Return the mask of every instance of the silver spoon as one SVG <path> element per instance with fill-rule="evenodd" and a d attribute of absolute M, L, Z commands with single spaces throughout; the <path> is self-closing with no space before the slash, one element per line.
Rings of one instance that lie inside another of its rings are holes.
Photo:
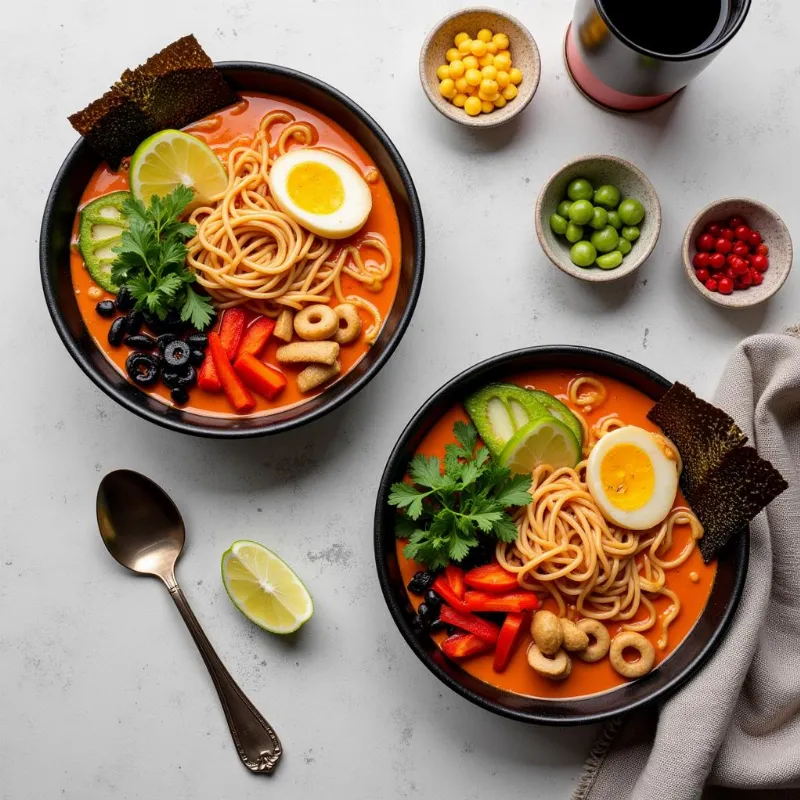
<path fill-rule="evenodd" d="M 223 665 L 201 628 L 175 578 L 174 568 L 184 546 L 185 528 L 179 511 L 168 495 L 156 484 L 145 476 L 131 470 L 118 470 L 105 475 L 99 486 L 96 505 L 98 525 L 104 542 L 111 555 L 122 565 L 135 572 L 160 578 L 168 589 L 198 647 L 216 688 L 238 753 L 245 766 L 252 772 L 270 774 L 282 755 L 282 746 L 275 732 L 244 694 Z"/>

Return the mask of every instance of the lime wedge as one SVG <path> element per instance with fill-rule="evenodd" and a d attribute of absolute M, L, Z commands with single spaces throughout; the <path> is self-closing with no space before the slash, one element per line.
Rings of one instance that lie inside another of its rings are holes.
<path fill-rule="evenodd" d="M 583 445 L 583 430 L 578 420 L 570 409 L 562 402 L 548 393 L 541 390 L 529 390 L 534 398 L 549 411 L 551 415 L 569 427 L 578 441 L 579 445 Z"/>
<path fill-rule="evenodd" d="M 272 551 L 253 541 L 241 540 L 236 542 L 223 554 L 221 567 L 223 583 L 231 601 L 248 619 L 271 633 L 286 634 L 296 631 L 313 615 L 313 601 L 306 587 L 289 566 Z"/>
<path fill-rule="evenodd" d="M 568 426 L 553 418 L 535 420 L 515 433 L 503 450 L 500 456 L 501 462 L 515 473 L 531 473 L 539 464 L 548 464 L 555 468 L 573 467 L 579 462 L 581 455 L 580 447 L 576 438 Z"/>
<path fill-rule="evenodd" d="M 196 137 L 181 131 L 167 129 L 154 134 L 141 143 L 132 157 L 130 168 L 130 183 L 133 194 L 147 204 L 153 195 L 166 196 L 177 186 L 183 184 L 196 190 L 193 206 L 206 204 L 226 190 L 228 179 L 225 168 L 218 156 L 202 141 Z"/>

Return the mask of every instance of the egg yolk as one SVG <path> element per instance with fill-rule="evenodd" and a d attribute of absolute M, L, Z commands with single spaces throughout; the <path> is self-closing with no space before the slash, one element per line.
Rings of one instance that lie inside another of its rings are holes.
<path fill-rule="evenodd" d="M 344 187 L 340 177 L 333 169 L 326 165 L 316 162 L 307 162 L 296 165 L 289 173 L 287 179 L 287 191 L 293 202 L 304 211 L 316 214 L 330 214 L 336 211 L 343 205 L 345 196 Z"/>
<path fill-rule="evenodd" d="M 616 507 L 622 510 L 634 510 L 642 507 L 651 499 L 655 486 L 655 477 L 652 462 L 644 450 L 634 444 L 621 444 L 610 449 L 603 459 L 600 468 L 600 476 L 605 493 L 609 501 Z"/>

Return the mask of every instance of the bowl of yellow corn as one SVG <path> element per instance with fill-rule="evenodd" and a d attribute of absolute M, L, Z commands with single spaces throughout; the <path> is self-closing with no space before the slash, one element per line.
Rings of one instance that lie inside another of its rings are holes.
<path fill-rule="evenodd" d="M 437 110 L 454 121 L 473 127 L 492 127 L 505 123 L 524 109 L 534 96 L 540 79 L 541 65 L 538 48 L 533 37 L 524 25 L 512 16 L 494 9 L 481 7 L 460 10 L 442 19 L 429 33 L 422 47 L 419 66 L 421 83 L 428 98 Z"/>

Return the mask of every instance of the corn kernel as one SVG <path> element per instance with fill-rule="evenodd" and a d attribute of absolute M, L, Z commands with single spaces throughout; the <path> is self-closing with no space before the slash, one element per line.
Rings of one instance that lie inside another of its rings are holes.
<path fill-rule="evenodd" d="M 497 46 L 498 50 L 504 50 L 509 48 L 510 44 L 509 39 L 507 35 L 503 33 L 495 33 L 492 39 L 493 43 Z"/>
<path fill-rule="evenodd" d="M 487 52 L 486 43 L 480 40 L 473 40 L 471 44 L 471 53 L 475 56 L 479 58 L 483 57 Z"/>
<path fill-rule="evenodd" d="M 487 52 L 491 54 L 496 54 L 498 49 L 496 45 L 493 41 L 487 43 Z"/>
<path fill-rule="evenodd" d="M 467 39 L 458 44 L 457 48 L 462 57 L 471 53 L 471 44 L 472 40 L 468 38 Z"/>
<path fill-rule="evenodd" d="M 452 102 L 454 105 L 460 108 L 463 108 L 468 97 L 465 93 L 458 93 L 453 97 Z"/>
<path fill-rule="evenodd" d="M 463 76 L 455 80 L 455 85 L 458 92 L 466 94 L 469 90 L 469 85 L 466 80 Z"/>
<path fill-rule="evenodd" d="M 452 79 L 448 78 L 441 81 L 439 89 L 442 96 L 448 99 L 451 99 L 457 94 L 454 82 Z"/>
<path fill-rule="evenodd" d="M 509 77 L 511 84 L 517 85 L 522 82 L 523 77 L 523 73 L 517 68 L 511 68 L 509 71 Z"/>
<path fill-rule="evenodd" d="M 480 100 L 476 97 L 470 96 L 465 102 L 464 108 L 467 114 L 471 116 L 476 116 L 481 113 L 482 108 L 482 104 Z"/>
<path fill-rule="evenodd" d="M 450 78 L 455 79 L 459 78 L 465 73 L 465 68 L 462 61 L 458 59 L 456 59 L 449 64 L 448 70 Z"/>
<path fill-rule="evenodd" d="M 470 36 L 465 32 L 461 32 L 455 35 L 454 42 L 454 46 L 459 47 L 463 41 L 470 41 Z"/>
<path fill-rule="evenodd" d="M 477 39 L 486 43 L 492 41 L 493 36 L 492 32 L 488 29 L 485 28 L 480 30 L 477 34 Z"/>
<path fill-rule="evenodd" d="M 515 85 L 509 84 L 506 88 L 502 90 L 502 95 L 506 100 L 510 100 L 514 99 L 517 95 L 518 91 Z"/>
<path fill-rule="evenodd" d="M 481 72 L 484 79 L 495 80 L 497 75 L 497 71 L 496 67 L 492 65 L 489 65 L 482 68 Z"/>
<path fill-rule="evenodd" d="M 494 110 L 494 106 L 493 102 L 484 99 L 481 103 L 481 111 L 486 114 L 490 113 Z"/>
<path fill-rule="evenodd" d="M 468 84 L 472 86 L 479 86 L 481 82 L 482 78 L 481 72 L 476 69 L 468 69 L 466 72 L 464 77 L 466 78 Z"/>
<path fill-rule="evenodd" d="M 499 71 L 503 71 L 508 72 L 511 66 L 511 59 L 507 56 L 498 53 L 493 60 L 493 64 Z"/>
<path fill-rule="evenodd" d="M 487 79 L 483 79 L 480 84 L 480 90 L 486 95 L 488 100 L 490 95 L 496 95 L 499 91 L 498 83 L 494 80 Z"/>
<path fill-rule="evenodd" d="M 495 79 L 497 82 L 500 89 L 503 89 L 510 84 L 510 79 L 508 73 L 504 71 L 498 71 Z"/>
<path fill-rule="evenodd" d="M 485 55 L 478 59 L 479 65 L 482 67 L 493 65 L 494 61 L 494 56 L 487 52 Z"/>
<path fill-rule="evenodd" d="M 449 72 L 449 65 L 443 64 L 437 68 L 437 76 L 439 80 L 443 80 L 450 77 Z"/>
<path fill-rule="evenodd" d="M 465 69 L 477 69 L 479 66 L 478 59 L 474 56 L 470 54 L 462 59 Z"/>
<path fill-rule="evenodd" d="M 500 95 L 493 102 L 495 108 L 500 108 L 504 107 L 507 103 L 506 99 Z"/>

